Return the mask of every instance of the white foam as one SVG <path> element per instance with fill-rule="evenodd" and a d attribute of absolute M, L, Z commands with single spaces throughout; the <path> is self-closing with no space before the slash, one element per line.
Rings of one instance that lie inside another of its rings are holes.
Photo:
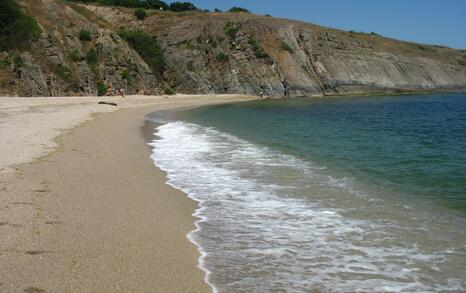
<path fill-rule="evenodd" d="M 316 290 L 377 292 L 423 292 L 464 290 L 465 274 L 452 276 L 448 268 L 461 267 L 465 262 L 455 262 L 455 247 L 448 246 L 448 253 L 443 252 L 440 240 L 425 238 L 439 247 L 435 250 L 422 248 L 415 243 L 425 237 L 413 238 L 425 234 L 400 223 L 401 219 L 410 218 L 415 209 L 398 208 L 394 213 L 386 213 L 387 203 L 379 198 L 367 198 L 369 193 L 365 190 L 357 190 L 350 177 L 337 178 L 327 173 L 325 168 L 267 148 L 255 145 L 214 129 L 178 121 L 165 124 L 157 128 L 156 135 L 161 138 L 150 144 L 154 147 L 152 158 L 158 167 L 167 172 L 169 184 L 183 191 L 199 202 L 200 208 L 193 214 L 200 219 L 196 222 L 196 229 L 188 234 L 188 238 L 198 246 L 200 252 L 199 267 L 205 271 L 207 283 L 217 292 L 247 291 L 268 292 L 273 290 L 302 291 Z M 432 273 L 432 268 L 440 266 L 443 272 Z"/>

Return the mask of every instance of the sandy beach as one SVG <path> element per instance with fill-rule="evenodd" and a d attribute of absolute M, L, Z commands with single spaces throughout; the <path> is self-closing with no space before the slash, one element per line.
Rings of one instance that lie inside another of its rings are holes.
<path fill-rule="evenodd" d="M 204 274 L 197 266 L 199 254 L 195 246 L 185 236 L 193 229 L 195 218 L 191 215 L 197 207 L 196 203 L 177 190 L 165 184 L 166 175 L 154 166 L 147 143 L 144 115 L 158 110 L 252 99 L 242 96 L 175 96 L 167 98 L 159 97 L 132 96 L 125 98 L 78 97 L 72 98 L 0 98 L 0 234 L 0 292 L 210 292 L 210 287 L 203 282 Z M 96 104 L 102 100 L 116 102 L 118 107 Z"/>

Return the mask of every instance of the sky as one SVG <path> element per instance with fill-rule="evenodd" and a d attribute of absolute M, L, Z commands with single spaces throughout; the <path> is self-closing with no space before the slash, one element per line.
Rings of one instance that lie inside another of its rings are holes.
<path fill-rule="evenodd" d="M 193 2 L 198 8 L 212 10 L 216 8 L 223 10 L 227 10 L 233 6 L 237 6 L 245 8 L 256 14 L 268 14 L 277 17 L 300 20 L 332 28 L 368 32 L 375 32 L 384 36 L 396 39 L 428 44 L 443 45 L 459 49 L 466 49 L 466 0 L 323 0 L 182 0 Z M 169 3 L 174 1 L 165 1 Z"/>

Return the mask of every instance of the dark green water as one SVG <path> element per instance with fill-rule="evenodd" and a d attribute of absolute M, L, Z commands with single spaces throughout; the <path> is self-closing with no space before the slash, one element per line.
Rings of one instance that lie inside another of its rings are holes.
<path fill-rule="evenodd" d="M 256 144 L 262 145 L 311 161 L 327 168 L 337 177 L 351 176 L 356 180 L 392 190 L 394 194 L 407 198 L 420 198 L 466 212 L 466 94 L 443 94 L 438 95 L 363 97 L 341 98 L 308 98 L 280 101 L 262 101 L 231 104 L 199 108 L 183 114 L 187 120 L 231 134 Z"/>

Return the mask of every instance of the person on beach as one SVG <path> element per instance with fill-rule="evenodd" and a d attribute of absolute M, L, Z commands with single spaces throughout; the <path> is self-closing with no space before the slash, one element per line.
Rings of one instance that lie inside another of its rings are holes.
<path fill-rule="evenodd" d="M 259 84 L 260 90 L 259 94 L 261 99 L 262 99 L 265 93 L 265 91 L 264 87 L 260 82 Z"/>
<path fill-rule="evenodd" d="M 288 85 L 286 79 L 283 79 L 282 82 L 282 84 L 284 88 L 284 95 L 285 99 L 289 94 L 289 92 Z"/>
<path fill-rule="evenodd" d="M 121 97 L 125 97 L 124 92 L 125 94 L 125 89 L 121 88 L 117 90 L 117 95 L 120 95 Z"/>
<path fill-rule="evenodd" d="M 107 88 L 106 95 L 109 96 L 113 96 L 113 90 L 112 86 L 110 86 Z"/>

